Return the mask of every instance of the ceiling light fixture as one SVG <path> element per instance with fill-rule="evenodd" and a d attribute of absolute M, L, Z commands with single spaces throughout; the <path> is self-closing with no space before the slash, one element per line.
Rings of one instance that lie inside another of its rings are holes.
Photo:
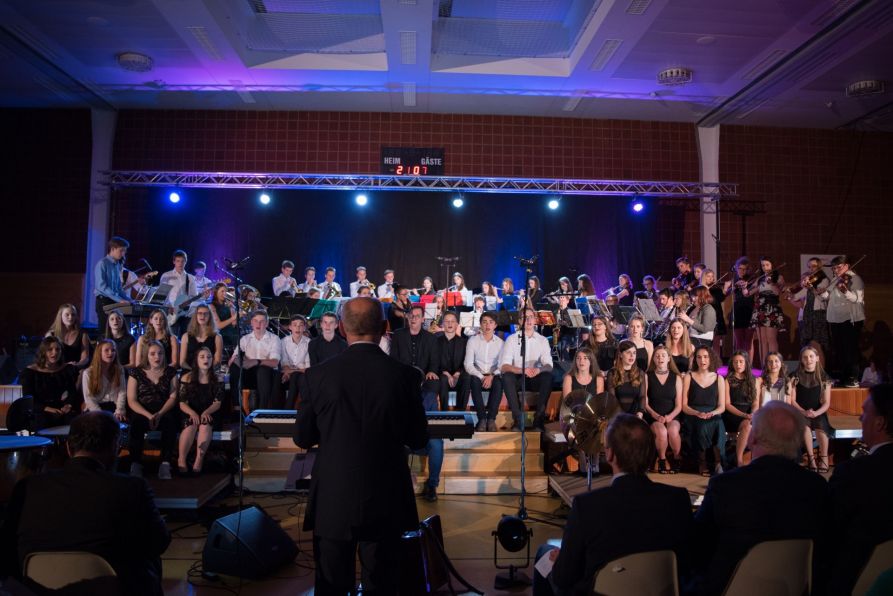
<path fill-rule="evenodd" d="M 674 67 L 663 70 L 658 73 L 657 80 L 658 84 L 669 86 L 680 85 L 690 83 L 693 77 L 693 71 L 684 67 Z"/>
<path fill-rule="evenodd" d="M 116 55 L 117 63 L 122 69 L 134 72 L 147 72 L 153 69 L 153 59 L 147 55 L 135 52 L 123 52 Z"/>
<path fill-rule="evenodd" d="M 885 82 L 881 80 L 863 80 L 852 83 L 846 87 L 846 97 L 861 97 L 885 93 Z"/>

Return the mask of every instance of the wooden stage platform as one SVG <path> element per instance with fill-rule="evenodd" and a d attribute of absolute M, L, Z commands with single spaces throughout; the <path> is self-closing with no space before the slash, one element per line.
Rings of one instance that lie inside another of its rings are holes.
<path fill-rule="evenodd" d="M 182 478 L 175 476 L 170 480 L 162 480 L 147 475 L 146 479 L 154 493 L 156 506 L 161 510 L 196 510 L 202 507 L 212 499 L 233 485 L 233 475 L 229 473 L 208 473 L 195 477 Z"/>

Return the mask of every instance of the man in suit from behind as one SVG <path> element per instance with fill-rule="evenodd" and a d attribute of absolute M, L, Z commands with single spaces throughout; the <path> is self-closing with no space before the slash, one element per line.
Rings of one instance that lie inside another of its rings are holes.
<path fill-rule="evenodd" d="M 72 421 L 67 444 L 70 457 L 62 470 L 25 478 L 16 485 L 0 535 L 3 565 L 16 565 L 7 571 L 17 576 L 28 553 L 44 551 L 85 551 L 101 556 L 112 566 L 117 575 L 122 594 L 161 595 L 161 555 L 170 543 L 170 535 L 154 503 L 152 492 L 144 479 L 115 473 L 113 469 L 118 449 L 119 424 L 109 412 L 97 411 L 82 414 Z"/>
<path fill-rule="evenodd" d="M 672 550 L 676 552 L 680 570 L 685 568 L 687 558 L 685 551 L 692 522 L 690 497 L 685 489 L 652 482 L 645 473 L 656 458 L 654 435 L 648 425 L 636 416 L 620 413 L 610 424 L 606 432 L 606 457 L 614 473 L 612 485 L 575 497 L 566 525 L 560 549 L 547 546 L 541 547 L 537 555 L 537 560 L 548 552 L 555 562 L 548 579 L 535 573 L 534 596 L 571 594 L 578 595 L 591 594 L 595 573 L 608 562 L 624 555 L 657 550 Z"/>
<path fill-rule="evenodd" d="M 754 414 L 748 443 L 752 456 L 751 463 L 710 479 L 702 505 L 695 516 L 693 555 L 698 567 L 693 590 L 703 594 L 721 594 L 739 562 L 753 546 L 761 542 L 792 539 L 812 539 L 814 546 L 814 561 L 820 561 L 825 552 L 830 501 L 827 483 L 821 476 L 798 465 L 806 420 L 793 406 L 779 401 L 772 401 L 763 406 Z M 820 572 L 819 565 L 813 564 L 814 573 Z M 825 583 L 814 581 L 814 585 L 821 586 Z"/>
<path fill-rule="evenodd" d="M 301 382 L 302 407 L 298 412 L 294 440 L 302 448 L 319 447 L 312 474 L 309 503 L 303 528 L 314 531 L 315 593 L 321 595 L 351 593 L 355 587 L 355 560 L 359 549 L 364 594 L 393 594 L 397 591 L 400 537 L 404 531 L 418 529 L 418 517 L 405 448 L 420 449 L 427 441 L 427 424 L 420 394 L 421 376 L 416 369 L 402 364 L 386 355 L 379 346 L 384 324 L 379 301 L 366 297 L 357 297 L 344 304 L 340 325 L 349 345 L 344 352 L 308 369 Z"/>
<path fill-rule="evenodd" d="M 833 513 L 832 524 L 835 555 L 832 569 L 831 594 L 850 594 L 861 571 L 877 544 L 893 539 L 893 428 L 893 384 L 885 383 L 873 387 L 863 404 L 861 418 L 862 440 L 870 449 L 869 455 L 843 462 L 837 466 L 830 480 Z"/>

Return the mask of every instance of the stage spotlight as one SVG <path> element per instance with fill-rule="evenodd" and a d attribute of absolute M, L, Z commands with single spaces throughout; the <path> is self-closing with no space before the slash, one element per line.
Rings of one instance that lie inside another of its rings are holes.
<path fill-rule="evenodd" d="M 494 584 L 496 590 L 506 590 L 520 586 L 531 585 L 530 578 L 520 570 L 528 567 L 530 563 L 530 541 L 532 534 L 532 530 L 528 528 L 522 519 L 516 516 L 503 515 L 498 524 L 496 530 L 492 532 L 494 539 L 494 566 L 498 569 L 508 569 L 508 573 L 497 574 Z M 527 551 L 525 565 L 519 568 L 513 565 L 505 566 L 499 564 L 496 545 L 497 541 L 507 552 L 518 552 L 526 547 Z"/>
<path fill-rule="evenodd" d="M 452 204 L 454 208 L 460 208 L 464 205 L 464 201 L 462 197 L 457 197 L 452 200 Z"/>
<path fill-rule="evenodd" d="M 178 192 L 171 192 L 169 195 L 169 200 L 170 202 L 175 204 L 179 202 L 181 198 Z"/>
<path fill-rule="evenodd" d="M 550 210 L 556 210 L 559 206 L 559 200 L 557 199 L 552 199 L 548 201 L 547 205 Z"/>
<path fill-rule="evenodd" d="M 259 200 L 262 205 L 269 205 L 271 201 L 271 199 L 270 195 L 266 193 L 262 193 L 259 197 Z"/>
<path fill-rule="evenodd" d="M 368 199 L 366 195 L 362 194 L 356 196 L 355 200 L 356 204 L 360 206 L 364 206 L 368 204 Z"/>
<path fill-rule="evenodd" d="M 631 208 L 634 213 L 639 213 L 643 212 L 645 208 L 645 204 L 640 198 L 634 197 L 631 202 Z"/>

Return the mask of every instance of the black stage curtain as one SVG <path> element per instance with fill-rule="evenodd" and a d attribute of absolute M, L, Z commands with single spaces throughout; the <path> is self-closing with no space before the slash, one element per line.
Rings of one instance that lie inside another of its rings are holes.
<path fill-rule="evenodd" d="M 134 232 L 127 262 L 132 265 L 145 256 L 161 272 L 170 268 L 170 254 L 179 247 L 187 251 L 191 265 L 197 260 L 206 261 L 210 278 L 221 278 L 212 262 L 252 257 L 239 275 L 266 294 L 283 258 L 296 262 L 295 278 L 302 279 L 304 266 L 315 265 L 320 281 L 327 265 L 338 269 L 337 279 L 346 289 L 358 265 L 367 266 L 369 278 L 378 285 L 386 268 L 395 269 L 397 282 L 415 287 L 429 274 L 439 289 L 446 283 L 447 270 L 441 268 L 437 256 L 460 258 L 454 269 L 464 274 L 468 287 L 478 288 L 483 279 L 498 285 L 504 277 L 511 277 L 520 288 L 525 274 L 515 257 L 540 256 L 534 271 L 548 292 L 556 287 L 558 277 L 589 273 L 599 292 L 617 284 L 618 273 L 629 272 L 638 290 L 643 275 L 653 272 L 655 209 L 650 204 L 642 214 L 632 214 L 629 197 L 563 196 L 556 211 L 545 207 L 549 197 L 514 194 L 467 194 L 462 209 L 452 207 L 453 195 L 441 192 L 392 191 L 368 192 L 369 204 L 361 208 L 354 203 L 356 192 L 325 190 L 279 190 L 270 192 L 273 202 L 265 207 L 258 202 L 260 191 L 243 189 L 180 189 L 182 200 L 176 205 L 167 200 L 168 191 L 116 191 L 112 234 Z"/>

